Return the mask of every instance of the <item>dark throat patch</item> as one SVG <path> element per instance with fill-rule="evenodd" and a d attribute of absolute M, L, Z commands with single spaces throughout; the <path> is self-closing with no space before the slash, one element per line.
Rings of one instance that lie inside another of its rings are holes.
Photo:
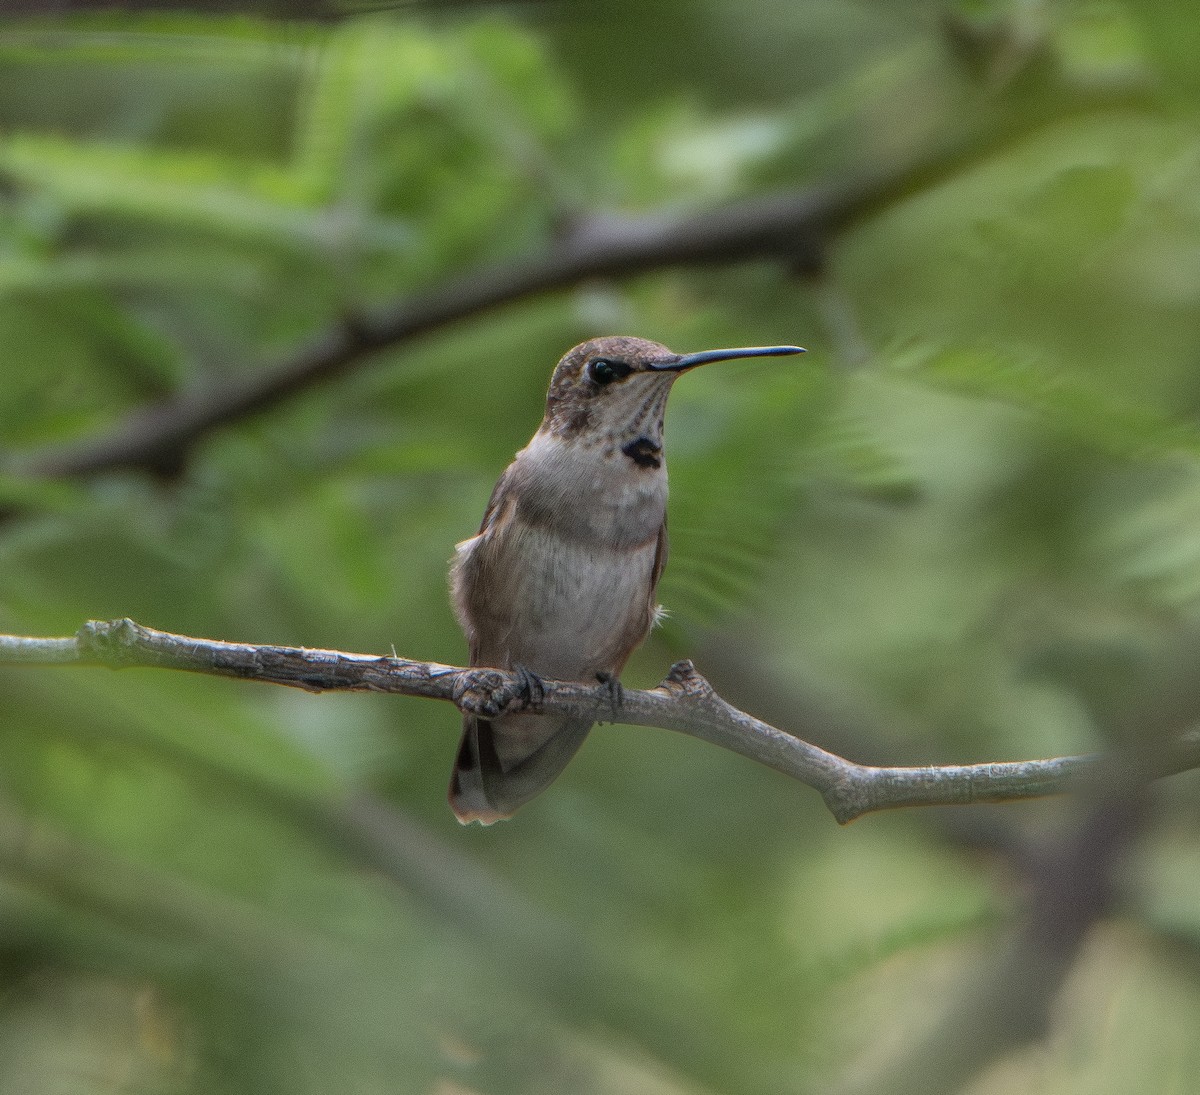
<path fill-rule="evenodd" d="M 633 441 L 629 442 L 622 447 L 622 452 L 627 456 L 637 465 L 644 468 L 660 468 L 662 463 L 662 451 L 661 446 L 647 438 L 641 437 Z"/>

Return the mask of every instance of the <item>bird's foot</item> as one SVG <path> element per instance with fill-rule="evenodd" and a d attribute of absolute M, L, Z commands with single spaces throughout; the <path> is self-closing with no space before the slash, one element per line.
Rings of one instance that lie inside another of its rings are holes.
<path fill-rule="evenodd" d="M 518 665 L 509 673 L 487 668 L 474 668 L 462 672 L 456 680 L 453 696 L 454 702 L 465 713 L 479 718 L 492 719 L 531 707 L 537 708 L 544 698 L 544 685 L 540 678 L 525 667 Z"/>
<path fill-rule="evenodd" d="M 520 689 L 520 694 L 526 706 L 536 708 L 540 706 L 545 697 L 545 687 L 542 678 L 523 665 L 518 664 L 512 669 Z"/>
<path fill-rule="evenodd" d="M 606 672 L 597 672 L 596 677 L 597 681 L 607 687 L 610 708 L 614 720 L 619 718 L 624 701 L 623 688 L 618 677 L 614 674 Z"/>

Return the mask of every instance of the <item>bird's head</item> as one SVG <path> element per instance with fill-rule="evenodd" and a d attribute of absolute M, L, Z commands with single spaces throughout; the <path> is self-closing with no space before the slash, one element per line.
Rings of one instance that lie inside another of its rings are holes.
<path fill-rule="evenodd" d="M 710 362 L 749 357 L 789 355 L 805 352 L 798 346 L 779 346 L 713 350 L 681 355 L 658 343 L 635 337 L 607 336 L 582 343 L 569 350 L 557 364 L 551 379 L 542 429 L 563 440 L 624 447 L 642 440 L 649 446 L 661 446 L 663 418 L 667 397 L 674 381 L 684 372 Z"/>

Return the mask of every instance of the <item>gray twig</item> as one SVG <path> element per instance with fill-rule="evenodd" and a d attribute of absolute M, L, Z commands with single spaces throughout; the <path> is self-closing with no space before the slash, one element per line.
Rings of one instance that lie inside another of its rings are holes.
<path fill-rule="evenodd" d="M 656 689 L 622 691 L 621 722 L 673 730 L 719 745 L 784 773 L 817 790 L 840 824 L 874 811 L 905 806 L 959 805 L 1020 800 L 1112 785 L 1123 786 L 1200 767 L 1200 733 L 1192 729 L 1150 755 L 1135 769 L 1126 759 L 1093 754 L 1021 761 L 922 767 L 880 767 L 854 763 L 751 716 L 724 701 L 688 661 L 680 661 Z M 445 700 L 461 706 L 482 690 L 509 696 L 510 702 L 529 703 L 516 675 L 492 668 L 465 668 L 401 658 L 326 650 L 224 642 L 177 635 L 124 620 L 86 623 L 75 636 L 50 639 L 0 635 L 0 664 L 168 668 L 272 683 L 314 691 L 376 691 Z M 538 710 L 592 718 L 611 709 L 610 685 L 545 680 L 542 694 L 533 701 Z"/>

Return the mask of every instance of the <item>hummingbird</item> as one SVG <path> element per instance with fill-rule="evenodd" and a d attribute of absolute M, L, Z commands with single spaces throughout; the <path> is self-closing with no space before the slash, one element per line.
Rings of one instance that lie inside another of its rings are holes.
<path fill-rule="evenodd" d="M 608 682 L 618 696 L 620 670 L 662 614 L 655 592 L 667 560 L 667 471 L 663 449 L 664 412 L 670 390 L 680 374 L 713 361 L 804 353 L 796 346 L 747 347 L 677 354 L 657 342 L 615 335 L 583 342 L 567 352 L 553 369 L 542 424 L 497 481 L 477 535 L 457 545 L 449 576 L 455 613 L 469 643 L 470 664 L 519 672 L 532 692 L 540 678 Z M 449 788 L 449 802 L 460 822 L 489 824 L 507 817 L 547 787 L 579 750 L 594 721 L 519 710 L 490 718 L 464 713 L 462 737 Z"/>

